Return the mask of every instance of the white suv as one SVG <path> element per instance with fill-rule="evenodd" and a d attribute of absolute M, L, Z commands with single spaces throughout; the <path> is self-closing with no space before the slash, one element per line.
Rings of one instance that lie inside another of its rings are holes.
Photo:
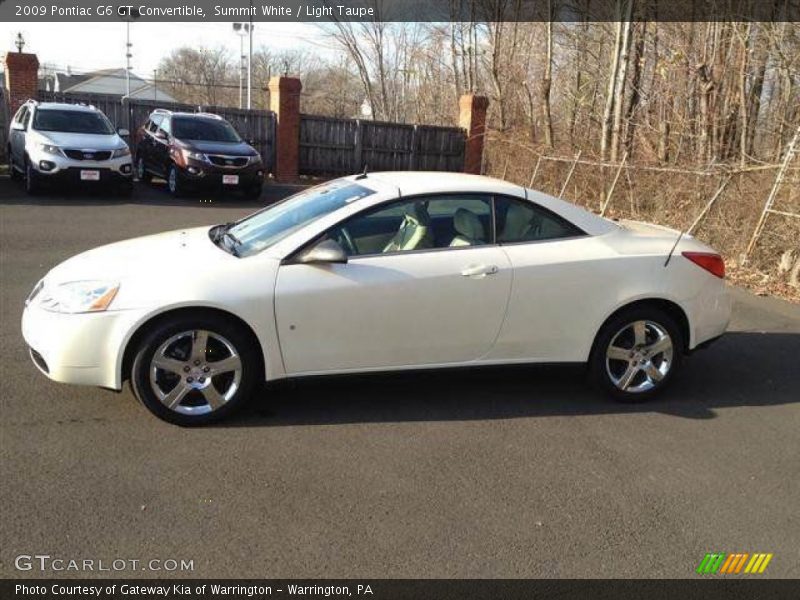
<path fill-rule="evenodd" d="M 87 186 L 112 185 L 124 193 L 129 193 L 132 188 L 132 164 L 130 148 L 120 136 L 129 134 L 123 129 L 116 131 L 106 116 L 99 110 L 92 106 L 57 103 L 39 103 L 34 100 L 27 100 L 18 110 L 10 125 L 8 149 L 10 173 L 13 178 L 24 177 L 26 191 L 30 194 L 35 194 L 48 183 L 75 183 Z"/>

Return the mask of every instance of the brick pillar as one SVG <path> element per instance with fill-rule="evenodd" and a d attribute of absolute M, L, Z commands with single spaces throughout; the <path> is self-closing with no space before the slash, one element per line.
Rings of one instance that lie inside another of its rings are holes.
<path fill-rule="evenodd" d="M 481 174 L 482 161 L 484 145 L 484 136 L 486 128 L 486 117 L 489 101 L 487 97 L 472 94 L 462 95 L 459 101 L 459 124 L 467 133 L 464 162 L 464 173 Z"/>
<path fill-rule="evenodd" d="M 302 87 L 301 81 L 296 78 L 276 76 L 269 80 L 270 108 L 276 115 L 276 157 L 273 171 L 277 182 L 290 182 L 298 179 L 299 169 L 300 108 L 300 94 Z"/>
<path fill-rule="evenodd" d="M 15 52 L 8 52 L 5 61 L 5 86 L 8 91 L 10 114 L 13 115 L 22 104 L 30 98 L 36 99 L 38 92 L 38 73 L 39 61 L 35 54 Z"/>

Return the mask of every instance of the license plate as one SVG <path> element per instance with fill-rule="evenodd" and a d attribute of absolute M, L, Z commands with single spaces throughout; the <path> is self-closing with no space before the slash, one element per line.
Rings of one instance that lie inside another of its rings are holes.
<path fill-rule="evenodd" d="M 222 183 L 228 185 L 238 185 L 239 181 L 239 176 L 237 175 L 223 175 L 222 179 Z"/>
<path fill-rule="evenodd" d="M 99 181 L 100 177 L 100 172 L 97 170 L 80 170 L 80 179 L 84 181 Z"/>

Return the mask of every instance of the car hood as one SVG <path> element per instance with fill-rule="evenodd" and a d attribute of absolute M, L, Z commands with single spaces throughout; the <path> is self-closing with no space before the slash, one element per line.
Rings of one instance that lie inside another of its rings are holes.
<path fill-rule="evenodd" d="M 109 135 L 91 134 L 61 133 L 57 132 L 38 132 L 43 141 L 48 140 L 53 144 L 61 147 L 77 149 L 98 150 L 111 150 L 116 149 L 124 145 L 123 140 L 116 134 Z"/>
<path fill-rule="evenodd" d="M 251 156 L 257 153 L 251 146 L 244 142 L 233 143 L 217 142 L 193 140 L 182 144 L 185 148 L 204 153 L 229 155 L 238 156 Z"/>
<path fill-rule="evenodd" d="M 208 235 L 209 227 L 200 227 L 190 229 L 178 230 L 117 242 L 87 251 L 68 259 L 51 270 L 46 277 L 47 285 L 84 280 L 107 280 L 118 282 L 133 279 L 152 281 L 171 278 L 173 281 L 182 277 L 190 277 L 195 270 L 207 271 L 222 262 L 239 260 L 213 244 Z"/>

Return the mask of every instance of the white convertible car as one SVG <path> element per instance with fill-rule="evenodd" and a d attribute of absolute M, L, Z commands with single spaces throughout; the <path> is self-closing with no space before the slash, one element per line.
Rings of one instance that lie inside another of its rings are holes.
<path fill-rule="evenodd" d="M 722 335 L 729 321 L 730 308 L 721 256 L 691 237 L 659 226 L 605 220 L 569 203 L 500 180 L 459 174 L 396 172 L 347 177 L 311 188 L 234 223 L 169 232 L 116 243 L 87 251 L 55 267 L 35 287 L 27 301 L 21 326 L 36 367 L 55 381 L 120 389 L 127 378 L 141 402 L 158 417 L 182 425 L 204 424 L 232 413 L 265 381 L 308 375 L 516 363 L 587 362 L 594 382 L 621 400 L 641 400 L 662 389 L 675 375 L 684 354 Z"/>

